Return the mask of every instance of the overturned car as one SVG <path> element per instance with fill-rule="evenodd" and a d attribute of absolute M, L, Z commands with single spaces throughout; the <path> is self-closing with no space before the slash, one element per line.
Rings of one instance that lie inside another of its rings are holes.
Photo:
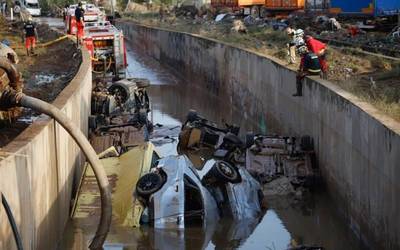
<path fill-rule="evenodd" d="M 260 184 L 243 168 L 238 168 L 225 161 L 209 160 L 201 170 L 197 170 L 186 156 L 171 156 L 160 159 L 157 165 L 148 173 L 142 176 L 137 183 L 136 188 L 136 194 L 145 205 L 145 209 L 141 217 L 141 222 L 151 224 L 156 228 L 183 228 L 189 224 L 194 223 L 201 224 L 205 226 L 216 221 L 222 217 L 228 217 L 238 220 L 256 217 L 261 211 L 261 202 L 262 194 Z"/>
<path fill-rule="evenodd" d="M 317 181 L 318 173 L 314 152 L 314 146 L 313 139 L 309 136 L 296 137 L 290 136 L 268 135 L 258 135 L 248 132 L 242 139 L 239 135 L 240 128 L 236 126 L 225 124 L 225 128 L 218 127 L 215 123 L 202 117 L 194 110 L 190 110 L 187 116 L 187 121 L 183 124 L 179 139 L 179 147 L 181 151 L 195 151 L 207 149 L 211 151 L 214 158 L 230 162 L 245 169 L 262 184 L 267 184 L 275 180 L 280 179 L 288 183 L 288 192 L 294 192 L 299 188 L 309 188 Z M 273 189 L 274 185 L 269 186 L 267 185 L 268 189 Z M 288 193 L 286 192 L 267 192 L 270 193 Z"/>

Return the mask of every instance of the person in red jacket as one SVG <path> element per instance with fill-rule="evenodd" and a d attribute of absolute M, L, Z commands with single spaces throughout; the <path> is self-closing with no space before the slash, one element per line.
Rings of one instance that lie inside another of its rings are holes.
<path fill-rule="evenodd" d="M 305 35 L 305 42 L 308 49 L 311 52 L 318 56 L 320 62 L 322 75 L 322 78 L 326 79 L 327 77 L 328 69 L 328 65 L 326 57 L 326 52 L 327 48 L 326 44 L 316 39 L 311 36 L 307 35 L 306 37 Z"/>

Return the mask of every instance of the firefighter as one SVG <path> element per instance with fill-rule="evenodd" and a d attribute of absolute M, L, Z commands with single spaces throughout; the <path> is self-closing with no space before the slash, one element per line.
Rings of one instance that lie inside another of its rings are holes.
<path fill-rule="evenodd" d="M 68 11 L 69 5 L 67 4 L 66 3 L 62 11 L 63 17 L 63 21 L 66 22 Z"/>
<path fill-rule="evenodd" d="M 301 29 L 296 30 L 289 27 L 286 30 L 287 33 L 291 40 L 291 42 L 287 45 L 288 49 L 289 58 L 289 63 L 292 64 L 296 63 L 296 48 L 304 44 L 303 35 L 304 35 L 304 31 Z"/>
<path fill-rule="evenodd" d="M 75 15 L 77 30 L 77 44 L 79 45 L 84 34 L 84 10 L 80 1 L 78 4 L 78 6 L 75 10 Z"/>
<path fill-rule="evenodd" d="M 320 61 L 319 60 L 318 56 L 313 53 L 310 51 L 308 51 L 307 47 L 304 45 L 298 48 L 298 52 L 301 57 L 301 60 L 298 72 L 296 78 L 296 93 L 292 95 L 295 96 L 302 96 L 302 82 L 306 75 L 320 75 L 321 71 Z"/>
<path fill-rule="evenodd" d="M 25 23 L 24 28 L 25 45 L 27 53 L 27 56 L 34 55 L 34 50 L 37 40 L 38 42 L 38 37 L 36 27 L 32 20 L 32 17 L 29 17 L 27 22 Z"/>
<path fill-rule="evenodd" d="M 308 49 L 311 52 L 318 56 L 321 68 L 321 76 L 323 79 L 327 79 L 328 71 L 329 68 L 328 65 L 326 57 L 326 52 L 327 48 L 326 44 L 316 39 L 311 36 L 307 35 L 306 37 L 305 35 L 305 42 Z"/>

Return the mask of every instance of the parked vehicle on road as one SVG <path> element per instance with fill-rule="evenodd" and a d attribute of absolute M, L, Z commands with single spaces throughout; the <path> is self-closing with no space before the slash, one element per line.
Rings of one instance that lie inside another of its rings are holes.
<path fill-rule="evenodd" d="M 41 16 L 41 9 L 38 0 L 22 0 L 24 6 L 29 13 L 33 16 Z"/>

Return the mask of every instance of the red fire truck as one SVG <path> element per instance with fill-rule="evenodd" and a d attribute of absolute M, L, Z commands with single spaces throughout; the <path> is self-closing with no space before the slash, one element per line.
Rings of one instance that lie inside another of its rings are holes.
<path fill-rule="evenodd" d="M 84 35 L 83 40 L 85 45 L 92 57 L 93 72 L 100 76 L 112 76 L 113 78 L 120 79 L 125 78 L 126 74 L 125 71 L 127 66 L 126 49 L 123 33 L 114 26 L 108 21 L 99 21 L 97 22 L 85 22 Z"/>

